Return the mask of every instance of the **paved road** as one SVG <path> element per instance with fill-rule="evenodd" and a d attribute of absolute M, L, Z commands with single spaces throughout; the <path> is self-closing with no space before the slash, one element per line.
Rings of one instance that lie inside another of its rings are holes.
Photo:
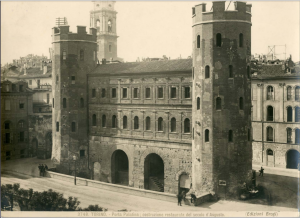
<path fill-rule="evenodd" d="M 72 183 L 67 182 L 51 178 L 32 177 L 27 175 L 20 174 L 12 172 L 2 172 L 1 179 L 1 184 L 14 183 L 20 183 L 22 188 L 32 188 L 37 191 L 42 191 L 50 189 L 50 188 L 56 191 L 64 193 L 64 197 L 72 196 L 78 198 L 81 203 L 80 207 L 86 207 L 91 204 L 97 204 L 100 206 L 114 211 L 119 210 L 126 209 L 130 211 L 204 211 L 209 211 L 207 210 L 216 211 L 297 211 L 297 208 L 292 208 L 273 206 L 255 204 L 233 201 L 219 201 L 215 203 L 208 203 L 204 204 L 199 207 L 184 205 L 181 207 L 177 206 L 176 202 L 173 203 L 159 200 L 136 196 L 129 195 L 85 186 L 76 186 Z"/>

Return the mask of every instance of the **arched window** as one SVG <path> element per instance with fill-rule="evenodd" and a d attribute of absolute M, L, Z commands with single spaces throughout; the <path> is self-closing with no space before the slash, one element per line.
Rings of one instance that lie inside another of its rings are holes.
<path fill-rule="evenodd" d="M 287 122 L 292 122 L 293 120 L 293 110 L 291 106 L 288 106 L 287 109 Z"/>
<path fill-rule="evenodd" d="M 273 121 L 274 120 L 273 113 L 273 107 L 272 106 L 268 106 L 267 109 L 267 121 Z"/>
<path fill-rule="evenodd" d="M 127 116 L 123 116 L 123 129 L 127 129 Z"/>
<path fill-rule="evenodd" d="M 117 128 L 117 120 L 116 115 L 113 115 L 112 118 L 112 128 Z"/>
<path fill-rule="evenodd" d="M 300 109 L 297 105 L 297 107 L 295 107 L 295 122 L 300 122 Z"/>
<path fill-rule="evenodd" d="M 287 88 L 287 100 L 292 100 L 292 88 L 293 87 L 289 86 Z"/>
<path fill-rule="evenodd" d="M 176 132 L 176 118 L 173 117 L 171 120 L 171 132 Z"/>
<path fill-rule="evenodd" d="M 298 85 L 295 89 L 295 101 L 299 101 L 300 99 L 300 88 Z"/>
<path fill-rule="evenodd" d="M 76 122 L 72 122 L 71 128 L 72 130 L 72 132 L 76 132 Z"/>
<path fill-rule="evenodd" d="M 209 142 L 209 130 L 207 128 L 205 131 L 205 142 Z"/>
<path fill-rule="evenodd" d="M 222 43 L 222 37 L 220 33 L 217 33 L 216 36 L 216 45 L 217 47 L 221 47 Z"/>
<path fill-rule="evenodd" d="M 201 38 L 199 34 L 197 37 L 197 48 L 200 48 L 200 42 Z"/>
<path fill-rule="evenodd" d="M 80 107 L 83 108 L 84 108 L 84 99 L 82 98 L 80 98 Z"/>
<path fill-rule="evenodd" d="M 292 129 L 290 128 L 288 128 L 286 129 L 287 133 L 287 143 L 292 143 Z"/>
<path fill-rule="evenodd" d="M 239 47 L 243 47 L 243 35 L 241 32 L 239 35 Z"/>
<path fill-rule="evenodd" d="M 295 144 L 300 144 L 300 129 L 295 129 Z"/>
<path fill-rule="evenodd" d="M 267 151 L 267 155 L 272 156 L 273 156 L 273 150 L 269 149 Z"/>
<path fill-rule="evenodd" d="M 268 86 L 267 89 L 267 100 L 274 100 L 274 88 L 272 86 Z"/>
<path fill-rule="evenodd" d="M 222 99 L 219 97 L 217 97 L 216 100 L 216 110 L 221 110 L 222 108 Z"/>
<path fill-rule="evenodd" d="M 164 118 L 160 117 L 158 119 L 158 131 L 163 131 L 163 119 Z"/>
<path fill-rule="evenodd" d="M 146 118 L 146 130 L 151 130 L 151 120 L 149 116 L 147 117 Z"/>
<path fill-rule="evenodd" d="M 207 65 L 205 68 L 205 79 L 210 78 L 210 67 Z"/>
<path fill-rule="evenodd" d="M 271 127 L 267 127 L 267 141 L 273 141 L 273 128 Z"/>
<path fill-rule="evenodd" d="M 247 76 L 249 80 L 251 77 L 250 66 L 247 66 Z"/>
<path fill-rule="evenodd" d="M 198 97 L 197 100 L 197 110 L 200 110 L 200 97 Z"/>
<path fill-rule="evenodd" d="M 228 142 L 233 142 L 233 131 L 231 130 L 229 130 L 228 135 Z"/>
<path fill-rule="evenodd" d="M 243 97 L 240 97 L 239 100 L 239 108 L 240 110 L 244 110 L 244 106 Z"/>
<path fill-rule="evenodd" d="M 83 61 L 84 59 L 84 50 L 81 49 L 80 52 L 80 60 Z"/>
<path fill-rule="evenodd" d="M 184 133 L 190 133 L 190 119 L 186 118 L 184 121 Z"/>
<path fill-rule="evenodd" d="M 96 114 L 93 114 L 92 117 L 92 126 L 96 126 L 97 124 Z"/>
<path fill-rule="evenodd" d="M 108 20 L 108 32 L 112 32 L 112 21 L 110 20 Z"/>
<path fill-rule="evenodd" d="M 99 18 L 96 22 L 96 26 L 99 27 L 100 27 L 100 22 Z"/>
<path fill-rule="evenodd" d="M 63 108 L 66 108 L 67 106 L 67 102 L 66 98 L 63 98 Z"/>
<path fill-rule="evenodd" d="M 134 129 L 139 129 L 139 120 L 138 116 L 135 116 L 134 119 Z"/>
<path fill-rule="evenodd" d="M 106 115 L 102 115 L 102 127 L 106 127 Z"/>
<path fill-rule="evenodd" d="M 22 129 L 23 128 L 25 128 L 25 121 L 21 120 L 18 122 L 18 127 Z"/>
<path fill-rule="evenodd" d="M 233 66 L 231 65 L 229 65 L 229 78 L 233 78 Z"/>

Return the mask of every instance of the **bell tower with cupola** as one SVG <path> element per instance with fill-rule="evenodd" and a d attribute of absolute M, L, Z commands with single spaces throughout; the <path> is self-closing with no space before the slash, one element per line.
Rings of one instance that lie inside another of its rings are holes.
<path fill-rule="evenodd" d="M 90 26 L 97 29 L 97 55 L 100 62 L 104 59 L 108 61 L 113 60 L 118 60 L 117 53 L 117 39 L 116 18 L 117 13 L 114 8 L 116 1 L 94 1 L 93 9 L 90 13 Z"/>

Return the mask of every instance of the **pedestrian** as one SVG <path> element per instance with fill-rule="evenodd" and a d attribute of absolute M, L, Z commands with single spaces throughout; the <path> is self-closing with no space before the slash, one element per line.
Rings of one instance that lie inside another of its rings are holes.
<path fill-rule="evenodd" d="M 44 165 L 46 172 L 48 170 L 48 166 L 46 164 Z"/>
<path fill-rule="evenodd" d="M 45 168 L 43 164 L 42 163 L 41 168 L 42 176 L 44 177 L 45 172 Z"/>
<path fill-rule="evenodd" d="M 42 176 L 42 167 L 40 163 L 38 167 L 39 171 L 39 175 Z"/>
<path fill-rule="evenodd" d="M 263 177 L 263 173 L 264 169 L 262 166 L 261 169 L 258 171 L 261 173 L 258 175 Z"/>
<path fill-rule="evenodd" d="M 178 205 L 183 206 L 181 205 L 182 197 L 182 193 L 180 193 L 177 195 L 178 201 Z"/>
<path fill-rule="evenodd" d="M 190 186 L 190 190 L 185 194 L 187 195 L 191 195 L 191 203 L 195 202 L 193 203 L 195 203 L 196 197 L 194 189 L 192 187 L 192 183 Z"/>

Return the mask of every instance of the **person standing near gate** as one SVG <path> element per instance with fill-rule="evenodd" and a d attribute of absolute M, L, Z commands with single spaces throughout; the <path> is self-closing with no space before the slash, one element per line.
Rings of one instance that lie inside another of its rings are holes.
<path fill-rule="evenodd" d="M 43 164 L 42 163 L 41 168 L 42 175 L 44 178 L 45 172 L 45 168 Z"/>
<path fill-rule="evenodd" d="M 263 175 L 261 176 L 263 177 L 263 176 L 264 171 L 263 173 L 264 169 L 262 166 L 260 170 L 259 172 L 260 172 L 259 176 Z"/>
<path fill-rule="evenodd" d="M 178 205 L 183 206 L 181 205 L 182 197 L 183 199 L 182 193 L 180 193 L 177 195 L 178 201 Z"/>
<path fill-rule="evenodd" d="M 38 167 L 39 171 L 39 175 L 42 176 L 42 167 L 40 163 Z"/>

